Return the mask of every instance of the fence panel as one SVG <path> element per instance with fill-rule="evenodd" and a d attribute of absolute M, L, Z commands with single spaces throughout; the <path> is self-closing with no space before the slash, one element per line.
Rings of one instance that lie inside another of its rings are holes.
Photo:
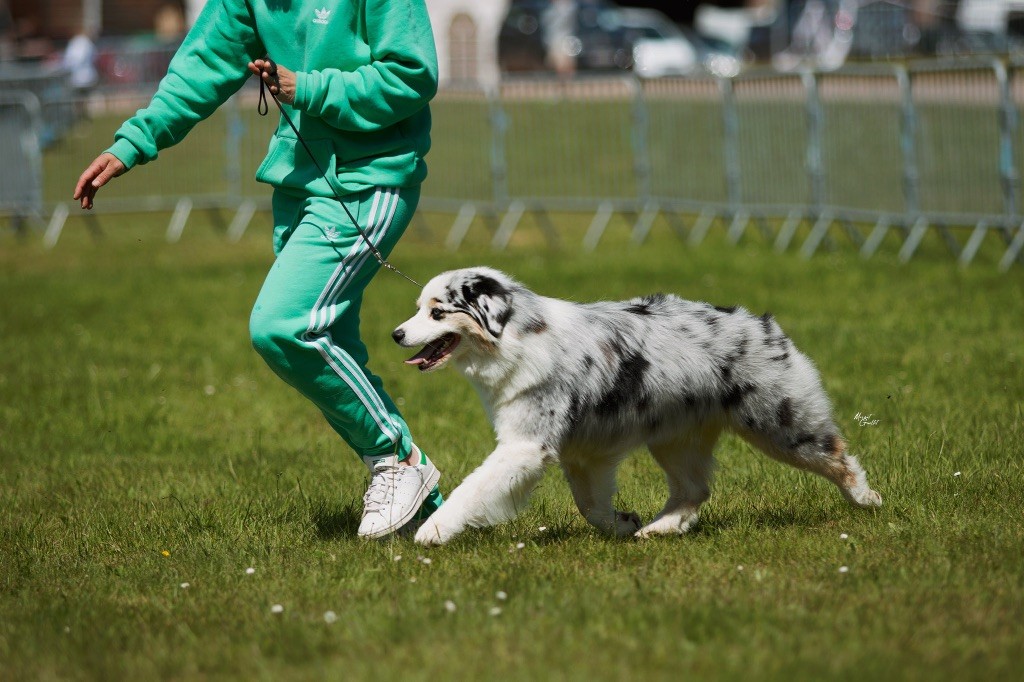
<path fill-rule="evenodd" d="M 1004 209 L 999 166 L 999 88 L 993 69 L 985 67 L 968 69 L 918 70 L 911 73 L 913 98 L 918 120 L 918 134 L 917 138 L 920 209 L 927 213 L 943 213 L 1002 214 Z"/>
<path fill-rule="evenodd" d="M 458 203 L 467 201 L 482 202 L 494 200 L 500 201 L 503 169 L 501 159 L 492 158 L 502 152 L 493 148 L 495 139 L 493 126 L 501 126 L 501 115 L 484 91 L 460 90 L 440 91 L 431 105 L 432 119 L 432 148 L 426 159 L 429 171 L 423 190 L 423 200 Z"/>
<path fill-rule="evenodd" d="M 595 211 L 589 236 L 593 245 L 616 211 L 639 211 L 633 238 L 640 242 L 660 209 L 701 211 L 698 234 L 710 229 L 722 212 L 734 215 L 729 237 L 739 239 L 752 216 L 786 216 L 775 245 L 789 241 L 806 219 L 815 217 L 808 255 L 836 223 L 856 233 L 849 220 L 875 223 L 860 252 L 870 256 L 882 242 L 890 225 L 914 226 L 900 256 L 909 259 L 927 231 L 935 228 L 966 264 L 993 228 L 1024 248 L 1024 233 L 1008 231 L 1019 223 L 1020 169 L 1024 163 L 1024 128 L 1017 119 L 1024 100 L 1024 63 L 973 62 L 848 66 L 836 72 L 787 74 L 753 71 L 730 80 L 679 78 L 645 81 L 622 77 L 506 80 L 498 92 L 468 89 L 441 90 L 433 104 L 434 129 L 424 207 L 460 213 L 453 234 L 463 235 L 479 210 L 491 216 L 505 211 L 494 244 L 505 243 L 525 211 L 564 210 Z M 252 179 L 279 120 L 276 110 L 261 118 L 256 109 L 258 87 L 253 82 L 177 145 L 161 153 L 159 163 L 138 168 L 104 190 L 100 209 L 134 211 L 175 209 L 167 235 L 179 235 L 192 206 L 238 209 L 227 233 L 237 238 L 258 206 L 266 206 L 272 189 Z M 54 208 L 47 234 L 58 235 L 78 173 L 111 141 L 119 124 L 150 100 L 151 90 L 97 92 L 85 99 L 56 98 L 48 87 L 45 103 L 30 91 L 4 91 L 0 106 L 0 151 L 10 162 L 0 188 L 0 212 L 17 215 L 41 215 Z M 974 226 L 966 245 L 951 234 L 948 226 Z M 1016 249 L 1002 260 L 1015 263 Z"/>
<path fill-rule="evenodd" d="M 38 128 L 38 137 L 40 143 L 44 148 L 60 137 L 76 122 L 76 109 L 67 103 L 72 91 L 68 72 L 60 67 L 9 62 L 0 63 L 0 91 L 10 93 L 30 93 L 37 103 L 40 111 L 40 124 Z"/>
<path fill-rule="evenodd" d="M 209 119 L 197 125 L 181 144 L 160 152 L 158 164 L 139 166 L 102 190 L 102 206 L 112 208 L 143 209 L 167 206 L 179 198 L 188 197 L 199 203 L 208 198 L 226 196 L 233 190 L 227 161 L 231 157 L 230 138 L 226 135 L 228 110 L 222 108 Z M 114 134 L 124 120 L 149 102 L 149 94 L 131 94 L 68 102 L 82 112 L 77 124 L 44 152 L 44 197 L 47 202 L 56 203 L 69 200 L 79 175 L 98 153 L 113 143 Z"/>
<path fill-rule="evenodd" d="M 637 193 L 633 133 L 634 83 L 629 79 L 570 81 L 525 81 L 504 84 L 501 90 L 501 104 L 508 121 L 505 148 L 508 171 L 508 192 L 511 197 L 529 199 L 547 198 L 573 201 L 618 200 L 636 201 Z"/>
<path fill-rule="evenodd" d="M 711 79 L 695 79 L 668 78 L 644 82 L 643 92 L 648 118 L 647 146 L 650 160 L 650 187 L 653 197 L 695 203 L 725 203 L 727 198 L 722 97 L 718 83 Z"/>
<path fill-rule="evenodd" d="M 873 74 L 827 74 L 819 77 L 821 101 L 824 114 L 824 132 L 822 149 L 826 191 L 825 202 L 830 206 L 898 214 L 904 210 L 903 179 L 903 160 L 900 143 L 901 127 L 900 123 L 901 103 L 899 85 L 892 72 Z"/>
<path fill-rule="evenodd" d="M 0 158 L 4 159 L 0 167 L 0 211 L 20 216 L 40 213 L 42 209 L 40 139 L 44 125 L 39 101 L 31 92 L 0 93 Z"/>
<path fill-rule="evenodd" d="M 800 76 L 791 75 L 772 75 L 739 78 L 734 81 L 735 103 L 738 120 L 738 149 L 740 180 L 739 194 L 742 204 L 764 206 L 789 206 L 806 205 L 811 202 L 806 165 L 807 133 L 806 92 Z"/>

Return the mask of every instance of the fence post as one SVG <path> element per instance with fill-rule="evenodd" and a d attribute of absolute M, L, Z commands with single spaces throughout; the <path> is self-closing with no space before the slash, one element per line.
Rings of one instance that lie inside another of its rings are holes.
<path fill-rule="evenodd" d="M 820 215 L 825 203 L 825 176 L 823 162 L 822 146 L 824 115 L 820 98 L 818 74 L 811 70 L 806 70 L 800 73 L 807 96 L 806 103 L 807 127 L 808 138 L 806 154 L 806 168 L 808 176 L 810 198 L 815 216 Z"/>
<path fill-rule="evenodd" d="M 724 136 L 723 143 L 724 161 L 725 167 L 728 203 L 732 214 L 737 213 L 742 200 L 741 181 L 741 170 L 739 156 L 739 143 L 738 136 L 739 132 L 738 115 L 736 108 L 734 88 L 732 79 L 726 78 L 719 78 L 718 83 L 722 95 Z"/>
<path fill-rule="evenodd" d="M 920 208 L 919 195 L 919 177 L 916 152 L 917 122 L 916 109 L 913 101 L 911 75 L 905 65 L 896 65 L 895 74 L 901 97 L 901 116 L 900 143 L 903 160 L 903 184 L 905 207 L 905 213 L 915 220 Z"/>
<path fill-rule="evenodd" d="M 638 77 L 634 75 L 631 80 L 634 92 L 633 109 L 632 143 L 634 155 L 634 165 L 635 183 L 639 205 L 647 207 L 651 196 L 650 161 L 648 144 L 649 132 L 649 120 L 644 90 Z"/>
<path fill-rule="evenodd" d="M 500 210 L 507 206 L 509 201 L 508 178 L 508 171 L 505 150 L 508 119 L 501 102 L 500 87 L 487 89 L 487 96 L 489 107 L 489 119 L 491 127 L 491 164 L 492 196 L 495 206 L 495 210 Z"/>
<path fill-rule="evenodd" d="M 824 208 L 824 176 L 822 156 L 822 139 L 823 115 L 818 86 L 818 76 L 813 70 L 803 70 L 800 76 L 806 92 L 805 108 L 807 119 L 807 144 L 805 162 L 808 179 L 811 208 L 811 213 L 815 220 L 811 231 L 801 248 L 801 257 L 810 258 L 825 238 L 834 220 L 833 215 Z"/>
<path fill-rule="evenodd" d="M 999 148 L 999 168 L 1004 204 L 1004 211 L 1008 226 L 1016 222 L 1018 212 L 1017 201 L 1017 192 L 1019 184 L 1019 177 L 1014 158 L 1014 138 L 1017 128 L 1017 112 L 1012 97 L 1011 88 L 1012 66 L 1001 60 L 994 60 L 993 65 L 1000 92 L 999 128 L 1000 135 Z"/>

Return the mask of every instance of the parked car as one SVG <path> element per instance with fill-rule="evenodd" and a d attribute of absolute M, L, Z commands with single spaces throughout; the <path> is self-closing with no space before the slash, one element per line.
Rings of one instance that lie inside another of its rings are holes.
<path fill-rule="evenodd" d="M 569 33 L 550 49 L 561 49 L 574 61 L 575 69 L 582 71 L 628 70 L 632 65 L 632 47 L 617 20 L 618 7 L 605 0 L 577 0 L 572 8 L 573 16 Z M 546 71 L 551 68 L 548 52 L 552 41 L 549 28 L 551 0 L 514 0 L 500 29 L 498 41 L 498 61 L 502 72 Z"/>
<path fill-rule="evenodd" d="M 687 75 L 703 70 L 720 77 L 733 77 L 739 72 L 741 64 L 739 58 L 726 43 L 703 37 L 692 31 L 681 28 L 660 12 L 647 9 L 621 9 L 618 13 L 618 21 L 632 46 L 633 68 L 639 77 L 650 78 L 677 75 Z"/>
<path fill-rule="evenodd" d="M 633 69 L 640 77 L 651 78 L 675 75 L 688 75 L 700 67 L 698 51 L 695 45 L 683 32 L 664 15 L 654 10 L 640 9 L 621 9 L 618 13 L 618 19 L 632 45 Z"/>

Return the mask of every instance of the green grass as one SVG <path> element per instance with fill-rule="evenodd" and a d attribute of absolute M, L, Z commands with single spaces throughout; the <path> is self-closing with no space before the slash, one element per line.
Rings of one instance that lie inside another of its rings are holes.
<path fill-rule="evenodd" d="M 1024 613 L 1024 469 L 1024 306 L 1022 269 L 998 276 L 989 264 L 958 271 L 930 237 L 910 265 L 895 266 L 891 247 L 870 263 L 843 249 L 806 261 L 773 253 L 755 240 L 725 247 L 718 229 L 700 250 L 686 250 L 660 221 L 646 246 L 631 251 L 617 223 L 594 255 L 537 249 L 537 231 L 528 220 L 508 253 L 491 254 L 478 225 L 460 254 L 444 254 L 424 233 L 410 232 L 393 260 L 419 280 L 451 267 L 487 263 L 506 269 L 545 294 L 581 300 L 621 298 L 659 290 L 772 313 L 819 366 L 841 425 L 886 505 L 876 513 L 853 510 L 826 482 L 776 464 L 731 437 L 720 443 L 717 484 L 696 531 L 686 537 L 637 542 L 602 538 L 580 520 L 559 473 L 551 471 L 520 518 L 495 529 L 468 532 L 443 548 L 423 550 L 404 540 L 369 543 L 354 538 L 366 473 L 313 409 L 262 365 L 247 339 L 247 315 L 270 262 L 266 217 L 259 215 L 242 243 L 228 246 L 197 214 L 178 245 L 162 243 L 163 217 L 104 217 L 107 239 L 97 244 L 73 221 L 54 252 L 0 234 L 0 679 L 809 679 L 1014 679 L 1024 663 L 1020 626 Z M 487 455 L 494 441 L 481 407 L 467 382 L 450 370 L 422 377 L 405 365 L 388 332 L 412 311 L 416 290 L 400 279 L 383 273 L 367 292 L 362 327 L 375 367 L 403 408 L 418 439 L 442 470 L 447 492 Z M 640 454 L 622 467 L 618 505 L 651 518 L 662 502 L 664 483 L 648 455 Z M 568 244 L 578 243 L 587 219 L 558 216 Z M 857 426 L 855 413 L 872 414 L 876 426 Z"/>

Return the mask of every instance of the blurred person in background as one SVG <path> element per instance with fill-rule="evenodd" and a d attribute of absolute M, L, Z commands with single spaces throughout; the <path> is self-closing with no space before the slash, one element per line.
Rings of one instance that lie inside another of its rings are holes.
<path fill-rule="evenodd" d="M 327 5 L 319 0 L 255 3 L 244 0 L 209 0 L 177 51 L 151 103 L 119 128 L 114 143 L 81 174 L 74 195 L 84 209 L 91 209 L 98 189 L 136 165 L 156 160 L 158 152 L 182 140 L 195 124 L 209 116 L 254 74 L 276 96 L 310 148 L 308 152 L 282 115 L 256 179 L 273 186 L 273 244 L 276 257 L 249 318 L 252 344 L 277 374 L 313 402 L 338 434 L 363 459 L 371 474 L 358 535 L 369 538 L 382 537 L 435 510 L 443 502 L 436 484 L 441 474 L 413 442 L 408 426 L 378 377 L 367 369 L 368 354 L 359 334 L 359 313 L 364 289 L 379 268 L 366 240 L 387 256 L 410 223 L 427 170 L 423 158 L 430 146 L 430 100 L 436 92 L 438 75 L 434 41 L 424 0 L 361 0 Z"/>
<path fill-rule="evenodd" d="M 560 77 L 572 77 L 576 70 L 576 57 L 579 53 L 578 40 L 575 36 L 577 20 L 577 0 L 554 0 L 544 9 L 541 15 L 545 48 L 547 55 L 548 66 L 554 70 Z"/>
<path fill-rule="evenodd" d="M 92 31 L 83 27 L 68 43 L 63 53 L 61 64 L 70 74 L 70 83 L 77 93 L 81 95 L 86 93 L 97 85 L 99 78 L 95 63 L 97 52 Z"/>

